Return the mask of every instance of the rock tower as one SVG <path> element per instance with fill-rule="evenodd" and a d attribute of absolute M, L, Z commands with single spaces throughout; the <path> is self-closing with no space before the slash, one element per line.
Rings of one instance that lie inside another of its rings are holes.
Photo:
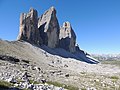
<path fill-rule="evenodd" d="M 39 17 L 38 16 L 37 11 L 35 9 L 31 8 L 28 13 L 22 13 L 20 17 L 20 31 L 18 37 L 17 41 L 18 40 L 23 40 L 36 45 L 45 45 L 51 48 L 62 48 L 72 53 L 74 53 L 76 50 L 75 43 L 76 45 L 76 36 L 74 32 L 70 23 L 68 22 L 63 23 L 63 25 L 60 29 L 59 24 L 56 14 L 56 11 L 54 7 L 52 7 L 49 9 L 43 14 Z"/>
<path fill-rule="evenodd" d="M 70 52 L 75 52 L 76 50 L 75 43 L 76 45 L 76 36 L 74 32 L 70 23 L 68 22 L 64 22 L 62 27 L 60 28 L 59 39 L 59 43 L 60 47 Z"/>
<path fill-rule="evenodd" d="M 28 13 L 22 13 L 20 17 L 20 30 L 17 40 L 23 40 L 33 44 L 40 45 L 42 44 L 42 40 L 39 32 L 38 25 L 38 15 L 36 10 L 32 8 L 31 8 Z"/>
<path fill-rule="evenodd" d="M 56 15 L 56 11 L 54 7 L 52 7 L 48 10 L 42 15 L 41 16 L 38 21 L 38 28 L 40 32 L 41 37 L 43 41 L 43 45 L 44 44 L 51 48 L 56 48 L 58 46 L 59 36 L 59 25 Z"/>

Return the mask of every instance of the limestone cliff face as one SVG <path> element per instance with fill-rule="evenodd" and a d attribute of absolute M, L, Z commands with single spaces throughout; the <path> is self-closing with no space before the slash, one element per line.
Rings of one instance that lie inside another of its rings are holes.
<path fill-rule="evenodd" d="M 47 10 L 44 14 L 43 13 L 39 19 L 38 16 L 38 15 L 36 10 L 32 8 L 30 9 L 29 13 L 22 13 L 20 17 L 20 31 L 18 36 L 18 40 L 23 40 L 29 42 L 33 44 L 39 45 L 39 46 L 43 44 L 44 45 L 49 46 L 47 47 L 54 48 L 59 47 L 64 49 L 70 52 L 72 52 L 72 53 L 76 51 L 76 46 L 75 48 L 76 40 L 76 36 L 69 22 L 65 22 L 61 28 L 59 26 L 58 20 L 56 16 L 56 11 L 54 7 L 51 7 L 51 8 Z"/>
<path fill-rule="evenodd" d="M 44 44 L 51 48 L 54 48 L 58 46 L 59 36 L 59 25 L 56 15 L 56 11 L 54 7 L 52 7 L 44 13 L 39 19 L 38 22 L 38 26 L 42 40 L 43 40 L 43 44 Z"/>
<path fill-rule="evenodd" d="M 76 46 L 75 48 L 76 40 L 76 36 L 69 22 L 66 22 L 62 24 L 64 25 L 60 28 L 59 39 L 59 46 L 64 49 L 68 51 L 73 53 L 74 52 L 76 51 Z"/>
<path fill-rule="evenodd" d="M 89 56 L 91 55 L 86 54 L 83 50 L 80 50 L 79 45 L 75 46 L 76 44 L 76 36 L 74 30 L 72 28 L 71 24 L 68 22 L 63 23 L 63 25 L 60 29 L 59 25 L 58 20 L 56 16 L 56 11 L 54 7 L 52 7 L 49 9 L 43 14 L 38 19 L 38 15 L 36 10 L 32 8 L 30 10 L 28 13 L 22 13 L 20 17 L 20 31 L 17 40 L 23 40 L 28 42 L 32 44 L 40 46 L 41 45 L 45 45 L 51 48 L 62 48 L 60 52 L 60 56 L 61 54 L 62 49 L 64 49 L 63 51 L 65 50 L 74 54 L 74 55 L 76 59 L 80 58 L 79 59 L 87 62 L 90 63 L 94 62 L 95 63 L 99 63 L 94 61 L 97 61 Z M 63 54 L 65 53 L 63 52 L 62 52 Z"/>
<path fill-rule="evenodd" d="M 40 45 L 42 44 L 42 42 L 38 28 L 37 24 L 38 26 L 38 15 L 36 10 L 32 8 L 31 8 L 29 12 L 30 13 L 22 13 L 20 17 L 20 30 L 17 40 L 23 40 L 29 42 L 33 44 Z"/>

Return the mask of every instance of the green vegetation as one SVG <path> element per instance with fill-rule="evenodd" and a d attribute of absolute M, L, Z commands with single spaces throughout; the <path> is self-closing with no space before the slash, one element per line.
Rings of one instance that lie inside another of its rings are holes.
<path fill-rule="evenodd" d="M 41 83 L 33 80 L 30 80 L 30 84 L 33 84 L 31 83 L 35 84 L 39 84 Z"/>
<path fill-rule="evenodd" d="M 86 90 L 88 89 L 82 88 L 80 89 L 82 90 Z"/>
<path fill-rule="evenodd" d="M 116 76 L 112 76 L 109 78 L 117 80 L 120 78 Z"/>
<path fill-rule="evenodd" d="M 80 88 L 76 87 L 69 85 L 62 84 L 58 82 L 48 81 L 47 82 L 47 83 L 58 87 L 62 87 L 69 90 L 80 90 L 78 89 Z"/>
<path fill-rule="evenodd" d="M 17 79 L 17 81 L 18 83 L 23 82 L 21 79 Z"/>
<path fill-rule="evenodd" d="M 7 90 L 13 87 L 13 84 L 5 81 L 0 81 L 0 90 Z M 23 90 L 31 90 L 29 89 L 20 89 Z M 17 88 L 17 87 L 16 86 L 16 88 Z"/>
<path fill-rule="evenodd" d="M 87 74 L 84 72 L 79 72 L 82 74 Z"/>
<path fill-rule="evenodd" d="M 23 90 L 31 90 L 29 89 L 20 89 Z"/>
<path fill-rule="evenodd" d="M 31 85 L 32 83 L 35 84 L 39 84 L 41 83 L 33 80 L 29 80 Z M 16 80 L 19 82 L 17 83 L 23 82 L 21 79 Z"/>
<path fill-rule="evenodd" d="M 108 88 L 104 87 L 103 90 L 110 90 Z"/>
<path fill-rule="evenodd" d="M 106 61 L 101 61 L 102 64 L 108 64 L 115 65 L 120 67 L 120 60 L 104 60 Z"/>
<path fill-rule="evenodd" d="M 0 81 L 0 89 L 7 89 L 13 86 L 14 85 L 10 83 L 5 81 Z"/>

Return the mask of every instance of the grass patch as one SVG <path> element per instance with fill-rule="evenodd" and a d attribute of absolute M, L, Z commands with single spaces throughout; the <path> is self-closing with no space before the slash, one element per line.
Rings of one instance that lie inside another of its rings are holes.
<path fill-rule="evenodd" d="M 25 89 L 19 89 L 22 90 L 30 90 L 32 89 L 28 89 L 24 88 Z"/>
<path fill-rule="evenodd" d="M 35 84 L 39 84 L 41 83 L 33 80 L 29 80 L 30 84 L 33 84 L 31 83 Z M 18 83 L 22 82 L 24 82 L 20 79 L 17 80 Z"/>
<path fill-rule="evenodd" d="M 82 90 L 86 90 L 88 89 L 82 88 L 80 89 Z"/>
<path fill-rule="evenodd" d="M 11 90 L 11 88 L 17 90 L 15 89 L 17 89 L 19 88 L 15 87 L 13 88 L 13 84 L 5 81 L 0 81 L 0 90 L 9 90 L 10 89 Z M 20 89 L 21 90 L 31 90 L 29 89 Z"/>
<path fill-rule="evenodd" d="M 0 81 L 0 89 L 8 89 L 14 85 L 10 83 L 5 81 Z"/>
<path fill-rule="evenodd" d="M 41 83 L 33 80 L 30 80 L 30 84 L 33 84 L 31 83 L 35 84 L 39 84 Z"/>
<path fill-rule="evenodd" d="M 111 76 L 110 79 L 113 79 L 118 80 L 120 78 L 116 76 Z"/>
<path fill-rule="evenodd" d="M 48 81 L 45 83 L 52 85 L 59 87 L 62 87 L 69 90 L 80 90 L 78 89 L 80 88 L 76 87 L 69 85 L 62 84 L 58 82 Z"/>
<path fill-rule="evenodd" d="M 79 72 L 82 74 L 86 74 L 86 72 Z"/>
<path fill-rule="evenodd" d="M 110 90 L 108 88 L 104 87 L 103 90 Z"/>
<path fill-rule="evenodd" d="M 106 61 L 101 61 L 102 64 L 106 64 L 115 65 L 120 67 L 120 60 L 104 60 Z"/>
<path fill-rule="evenodd" d="M 18 83 L 23 82 L 21 79 L 17 79 L 17 81 Z"/>

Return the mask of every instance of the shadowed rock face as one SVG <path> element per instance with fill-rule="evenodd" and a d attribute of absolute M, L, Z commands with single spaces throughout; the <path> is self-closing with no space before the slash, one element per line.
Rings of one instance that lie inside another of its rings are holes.
<path fill-rule="evenodd" d="M 82 59 L 87 61 L 88 60 L 84 57 L 83 59 L 83 56 L 87 56 L 86 55 L 85 53 L 80 53 L 82 52 L 79 47 L 80 46 L 75 46 L 76 44 L 76 36 L 74 32 L 70 23 L 68 22 L 63 23 L 63 25 L 60 29 L 59 25 L 58 20 L 56 16 L 56 11 L 54 7 L 51 7 L 51 8 L 47 10 L 44 14 L 43 13 L 39 19 L 38 16 L 38 15 L 36 10 L 32 8 L 30 10 L 28 13 L 22 13 L 20 17 L 20 31 L 18 36 L 18 40 L 23 40 L 28 42 L 32 44 L 39 45 L 37 46 L 44 45 L 45 45 L 51 48 L 61 48 L 71 53 L 77 53 L 77 57 L 78 55 L 80 59 L 81 57 Z"/>
<path fill-rule="evenodd" d="M 27 13 L 22 13 L 20 17 L 20 30 L 17 40 L 23 40 L 29 42 L 33 44 L 40 45 L 42 44 L 42 42 L 38 28 L 37 24 L 38 26 L 38 16 L 37 11 L 32 8 L 31 8 L 29 12 L 30 13 L 25 14 Z"/>
<path fill-rule="evenodd" d="M 39 19 L 38 16 L 37 11 L 31 8 L 29 12 L 30 13 L 22 13 L 20 17 L 20 31 L 18 36 L 18 40 L 23 40 L 28 42 L 32 44 L 40 46 L 40 45 L 47 46 L 46 51 L 49 51 L 49 47 L 50 48 L 54 48 L 54 49 L 51 53 L 50 51 L 51 54 L 62 56 L 62 57 L 73 58 L 84 61 L 90 63 L 98 63 L 98 61 L 94 59 L 84 52 L 85 51 L 80 50 L 79 46 L 77 45 L 76 47 L 76 36 L 72 28 L 72 27 L 69 22 L 65 22 L 61 28 L 59 26 L 58 20 L 56 16 L 56 11 L 54 7 L 49 8 L 44 14 L 43 13 Z M 65 54 L 68 53 L 70 54 Z M 55 49 L 56 48 L 56 51 Z M 63 49 L 60 49 L 61 48 Z M 51 51 L 52 49 L 50 50 Z"/>
<path fill-rule="evenodd" d="M 60 28 L 59 39 L 59 46 L 64 49 L 68 51 L 73 53 L 74 52 L 76 51 L 76 46 L 75 48 L 76 40 L 76 36 L 69 22 L 66 22 L 62 24 L 64 25 Z"/>
<path fill-rule="evenodd" d="M 58 46 L 59 36 L 59 25 L 56 15 L 56 11 L 54 7 L 52 7 L 44 13 L 39 19 L 38 22 L 38 26 L 42 40 L 43 40 L 43 44 L 44 44 L 49 47 L 52 48 L 54 48 Z"/>
<path fill-rule="evenodd" d="M 38 17 L 37 11 L 32 8 L 30 9 L 29 13 L 25 14 L 27 13 L 22 13 L 20 17 L 20 31 L 18 36 L 18 40 L 23 40 L 34 44 L 39 45 L 43 44 L 51 48 L 54 48 L 59 47 L 64 49 L 70 52 L 75 52 L 76 50 L 75 51 L 76 36 L 69 22 L 65 22 L 61 28 L 60 29 L 59 25 L 56 15 L 56 11 L 54 7 L 52 7 L 48 10 L 39 18 Z"/>

